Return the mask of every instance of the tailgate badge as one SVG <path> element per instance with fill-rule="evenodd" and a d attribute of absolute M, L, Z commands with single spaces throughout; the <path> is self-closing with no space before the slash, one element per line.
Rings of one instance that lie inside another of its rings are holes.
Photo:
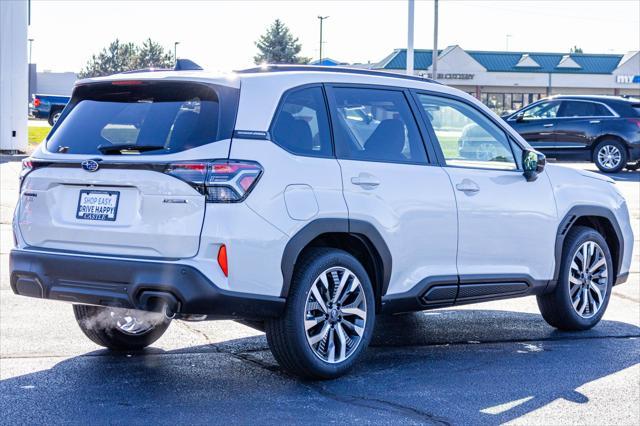
<path fill-rule="evenodd" d="M 98 170 L 99 169 L 99 165 L 97 161 L 91 160 L 86 160 L 81 163 L 81 167 L 85 170 L 90 172 L 94 172 Z"/>

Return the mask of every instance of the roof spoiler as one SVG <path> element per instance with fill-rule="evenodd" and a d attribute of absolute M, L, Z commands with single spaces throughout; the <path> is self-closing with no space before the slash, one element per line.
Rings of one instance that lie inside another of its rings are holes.
<path fill-rule="evenodd" d="M 195 70 L 202 70 L 204 69 L 194 62 L 188 59 L 177 59 L 175 64 L 174 71 Z"/>

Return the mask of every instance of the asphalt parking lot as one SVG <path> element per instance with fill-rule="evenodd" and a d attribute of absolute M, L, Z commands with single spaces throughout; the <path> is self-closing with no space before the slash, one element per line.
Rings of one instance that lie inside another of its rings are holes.
<path fill-rule="evenodd" d="M 176 321 L 156 344 L 145 352 L 114 355 L 90 342 L 77 327 L 69 304 L 14 296 L 9 287 L 8 254 L 12 244 L 10 221 L 17 194 L 18 162 L 0 163 L 0 424 L 104 423 L 161 424 L 373 423 L 440 424 L 640 424 L 640 172 L 623 172 L 613 176 L 628 200 L 634 224 L 635 244 L 632 273 L 628 282 L 615 288 L 604 320 L 591 331 L 579 333 L 557 332 L 542 320 L 533 297 L 379 319 L 373 344 L 351 374 L 338 380 L 322 382 L 303 382 L 282 372 L 270 354 L 263 334 L 231 321 L 192 323 Z M 595 170 L 591 164 L 567 164 L 571 166 Z"/>

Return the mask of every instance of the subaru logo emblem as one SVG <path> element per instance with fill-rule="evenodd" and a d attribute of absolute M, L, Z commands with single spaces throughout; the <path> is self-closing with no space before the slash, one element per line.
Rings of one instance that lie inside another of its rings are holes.
<path fill-rule="evenodd" d="M 81 163 L 81 167 L 85 170 L 90 172 L 94 172 L 98 170 L 99 166 L 98 162 L 97 162 L 93 160 L 86 160 Z"/>

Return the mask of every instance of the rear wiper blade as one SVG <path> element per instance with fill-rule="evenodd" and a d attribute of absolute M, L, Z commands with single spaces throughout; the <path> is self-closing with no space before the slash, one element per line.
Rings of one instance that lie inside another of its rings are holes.
<path fill-rule="evenodd" d="M 124 144 L 114 145 L 100 145 L 96 148 L 103 154 L 118 153 L 122 151 L 137 151 L 141 152 L 157 150 L 165 149 L 165 146 L 150 145 Z"/>

